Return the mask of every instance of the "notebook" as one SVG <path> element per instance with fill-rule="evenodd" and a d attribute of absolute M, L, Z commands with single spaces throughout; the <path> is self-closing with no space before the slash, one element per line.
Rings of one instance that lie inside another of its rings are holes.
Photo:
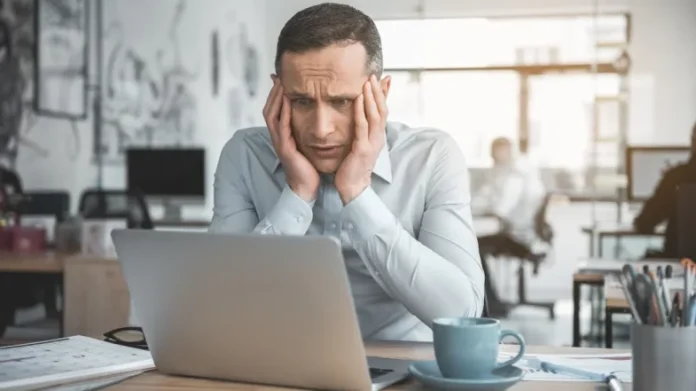
<path fill-rule="evenodd" d="M 66 338 L 22 345 L 9 346 L 0 348 L 0 390 L 27 390 L 61 385 L 90 379 L 127 373 L 151 370 L 155 368 L 150 352 L 144 350 L 122 346 L 83 336 L 75 336 Z"/>

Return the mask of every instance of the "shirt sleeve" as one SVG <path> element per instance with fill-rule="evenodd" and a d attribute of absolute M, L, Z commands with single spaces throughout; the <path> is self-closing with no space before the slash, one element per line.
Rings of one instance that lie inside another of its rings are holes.
<path fill-rule="evenodd" d="M 449 139 L 437 156 L 438 161 L 430 179 L 424 214 L 417 239 L 410 235 L 370 186 L 343 208 L 342 221 L 347 230 L 355 249 L 376 281 L 390 296 L 404 304 L 408 310 L 429 326 L 437 317 L 462 316 L 480 316 L 483 307 L 484 289 L 484 275 L 479 255 L 477 238 L 473 226 L 470 205 L 469 177 L 463 156 L 453 140 Z"/>
<path fill-rule="evenodd" d="M 252 199 L 250 188 L 243 174 L 249 169 L 240 163 L 247 160 L 239 158 L 251 152 L 243 146 L 244 141 L 242 133 L 238 131 L 223 149 L 214 178 L 214 196 L 213 217 L 209 228 L 209 232 L 234 233 L 251 233 L 281 235 L 305 235 L 312 221 L 314 201 L 309 203 L 297 196 L 286 183 L 275 205 L 267 215 L 260 221 Z"/>

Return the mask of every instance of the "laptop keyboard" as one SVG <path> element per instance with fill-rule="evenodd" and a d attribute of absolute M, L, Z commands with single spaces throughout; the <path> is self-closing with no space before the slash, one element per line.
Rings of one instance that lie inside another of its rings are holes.
<path fill-rule="evenodd" d="M 393 370 L 389 369 L 383 369 L 369 367 L 370 376 L 373 380 L 374 379 L 389 373 L 393 372 Z"/>

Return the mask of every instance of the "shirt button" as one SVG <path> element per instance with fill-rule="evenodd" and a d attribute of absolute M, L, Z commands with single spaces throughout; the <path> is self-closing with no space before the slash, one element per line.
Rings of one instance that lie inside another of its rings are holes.
<path fill-rule="evenodd" d="M 337 224 L 333 223 L 332 222 L 329 226 L 330 229 L 335 230 L 337 228 Z"/>
<path fill-rule="evenodd" d="M 353 225 L 352 223 L 348 223 L 346 226 L 348 230 L 352 230 L 353 229 Z"/>
<path fill-rule="evenodd" d="M 304 219 L 302 218 L 304 217 L 301 216 L 297 217 L 297 221 L 298 223 L 302 223 Z"/>

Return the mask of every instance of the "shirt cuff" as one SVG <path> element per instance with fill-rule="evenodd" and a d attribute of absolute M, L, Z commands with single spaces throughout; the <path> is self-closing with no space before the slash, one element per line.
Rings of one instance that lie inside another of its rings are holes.
<path fill-rule="evenodd" d="M 343 227 L 347 229 L 349 235 L 355 240 L 362 241 L 367 240 L 384 231 L 398 224 L 394 215 L 369 185 L 364 191 L 345 206 L 342 211 L 341 218 Z"/>
<path fill-rule="evenodd" d="M 313 217 L 312 211 L 315 201 L 307 202 L 294 193 L 286 184 L 275 206 L 266 217 L 269 228 L 271 228 L 275 231 L 287 235 L 305 235 L 311 224 Z"/>

